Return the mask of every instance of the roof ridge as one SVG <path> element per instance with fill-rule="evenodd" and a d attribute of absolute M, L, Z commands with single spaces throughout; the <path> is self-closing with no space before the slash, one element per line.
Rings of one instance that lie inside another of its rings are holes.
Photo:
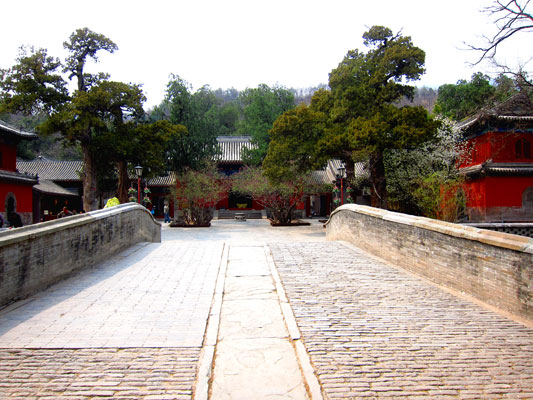
<path fill-rule="evenodd" d="M 7 131 L 26 138 L 36 138 L 37 134 L 36 133 L 24 131 L 9 123 L 3 120 L 0 120 L 0 128 L 3 128 L 4 131 Z"/>

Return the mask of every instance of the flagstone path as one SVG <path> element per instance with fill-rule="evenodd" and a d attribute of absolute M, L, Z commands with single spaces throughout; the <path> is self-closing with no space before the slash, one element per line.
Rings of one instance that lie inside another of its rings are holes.
<path fill-rule="evenodd" d="M 173 229 L 163 226 L 163 243 L 140 244 L 92 269 L 83 272 L 36 295 L 0 310 L 0 399 L 244 399 L 437 398 L 533 398 L 533 329 L 387 264 L 341 242 L 326 242 L 323 226 L 315 220 L 309 227 L 272 228 L 263 220 L 233 221 L 219 220 L 210 229 Z"/>

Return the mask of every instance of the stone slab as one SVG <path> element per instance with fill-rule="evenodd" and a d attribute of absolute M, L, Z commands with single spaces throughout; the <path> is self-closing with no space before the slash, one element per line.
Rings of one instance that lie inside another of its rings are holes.
<path fill-rule="evenodd" d="M 237 277 L 227 276 L 226 281 L 224 297 L 224 300 L 253 299 L 277 299 L 277 296 L 275 292 L 275 287 L 271 277 L 267 276 Z"/>
<path fill-rule="evenodd" d="M 236 260 L 257 261 L 259 262 L 264 260 L 264 250 L 263 246 L 257 245 L 237 245 L 233 244 L 230 249 L 229 256 L 229 261 Z"/>
<path fill-rule="evenodd" d="M 238 339 L 255 338 L 259 336 L 263 338 L 288 338 L 288 332 L 284 322 L 279 303 L 276 299 L 249 299 L 245 300 L 229 300 L 224 302 L 221 317 L 221 322 L 219 330 L 219 340 L 224 340 L 225 338 Z"/>
<path fill-rule="evenodd" d="M 222 340 L 217 346 L 217 352 L 215 368 L 215 378 L 212 385 L 211 398 L 219 400 L 280 399 L 308 399 L 300 370 L 294 354 L 294 350 L 289 341 L 284 339 L 268 338 L 260 338 L 258 339 Z"/>
<path fill-rule="evenodd" d="M 270 272 L 267 262 L 256 261 L 255 259 L 252 259 L 248 261 L 240 260 L 230 260 L 228 264 L 227 275 L 235 277 L 242 276 L 270 276 Z"/>
<path fill-rule="evenodd" d="M 230 246 L 228 267 L 223 298 L 211 389 L 211 399 L 305 399 L 307 395 L 306 387 L 296 354 L 289 337 L 267 258 L 264 246 Z M 253 269 L 257 272 L 241 276 L 233 276 L 233 272 L 240 266 L 246 267 L 250 265 L 261 266 Z"/>

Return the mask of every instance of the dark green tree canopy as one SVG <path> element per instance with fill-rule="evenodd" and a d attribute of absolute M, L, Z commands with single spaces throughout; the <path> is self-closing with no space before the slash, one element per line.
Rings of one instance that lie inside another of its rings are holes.
<path fill-rule="evenodd" d="M 0 69 L 0 112 L 22 113 L 26 115 L 34 115 L 40 113 L 48 114 L 59 108 L 70 99 L 66 83 L 60 73 L 61 65 L 60 60 L 48 55 L 46 49 L 38 49 L 21 47 L 16 64 L 9 69 Z"/>
<path fill-rule="evenodd" d="M 96 80 L 94 76 L 84 72 L 88 57 L 97 63 L 98 59 L 98 53 L 102 50 L 112 53 L 118 49 L 116 44 L 104 35 L 93 32 L 87 28 L 78 29 L 70 36 L 69 40 L 63 43 L 64 48 L 70 52 L 65 62 L 65 72 L 69 72 L 69 79 L 77 78 L 78 91 L 83 91 L 87 90 L 87 82 L 93 82 Z"/>
<path fill-rule="evenodd" d="M 407 85 L 407 82 L 419 79 L 424 72 L 425 52 L 413 44 L 410 37 L 400 35 L 400 33 L 394 35 L 390 29 L 380 26 L 375 26 L 363 35 L 365 45 L 370 48 L 366 54 L 356 49 L 349 51 L 339 66 L 329 74 L 329 83 L 335 102 L 332 112 L 332 116 L 336 122 L 342 123 L 359 116 L 369 116 L 380 109 L 383 104 L 391 104 L 399 100 L 404 96 L 412 98 L 414 94 L 414 87 Z"/>
<path fill-rule="evenodd" d="M 324 122 L 327 116 L 302 103 L 295 108 L 285 112 L 275 121 L 273 127 L 270 131 L 270 142 L 267 155 L 262 164 L 265 176 L 275 183 L 288 182 L 310 171 L 316 163 L 312 156 L 316 151 L 316 144 L 324 133 Z"/>
<path fill-rule="evenodd" d="M 270 87 L 264 84 L 260 84 L 257 88 L 249 88 L 240 93 L 240 98 L 244 108 L 243 113 L 243 119 L 240 123 L 238 129 L 238 134 L 251 136 L 251 140 L 258 148 L 245 151 L 243 156 L 246 162 L 251 165 L 260 165 L 267 154 L 268 147 L 270 140 L 268 132 L 272 127 L 275 120 L 284 112 L 291 109 L 295 106 L 293 93 L 282 87 L 278 86 Z"/>
<path fill-rule="evenodd" d="M 446 84 L 439 87 L 437 101 L 435 105 L 434 112 L 453 119 L 457 121 L 476 113 L 483 108 L 492 106 L 496 103 L 504 100 L 517 92 L 517 85 L 512 79 L 504 75 L 499 75 L 493 83 L 489 76 L 479 72 L 472 75 L 471 81 L 460 80 L 455 84 Z"/>
<path fill-rule="evenodd" d="M 425 52 L 413 44 L 410 37 L 392 33 L 390 29 L 375 25 L 362 35 L 368 49 L 366 53 L 357 49 L 349 51 L 340 64 L 330 73 L 329 85 L 331 90 L 320 90 L 315 93 L 309 107 L 303 106 L 282 115 L 271 130 L 271 145 L 264 166 L 271 179 L 281 179 L 292 172 L 322 165 L 327 159 L 338 158 L 344 161 L 349 181 L 354 175 L 354 161 L 365 160 L 370 163 L 370 178 L 373 189 L 374 205 L 383 207 L 387 205 L 383 154 L 388 149 L 412 148 L 434 136 L 438 125 L 423 107 L 397 107 L 398 101 L 404 97 L 412 98 L 415 88 L 407 84 L 420 77 L 424 71 Z"/>
<path fill-rule="evenodd" d="M 17 62 L 11 69 L 2 71 L 0 87 L 1 91 L 2 109 L 6 111 L 29 113 L 46 113 L 48 118 L 36 128 L 40 133 L 60 134 L 67 143 L 80 146 L 84 163 L 83 180 L 84 209 L 89 211 L 98 208 L 96 193 L 103 167 L 114 161 L 119 170 L 119 188 L 127 178 L 127 163 L 132 153 L 127 150 L 136 130 L 133 121 L 139 120 L 144 113 L 142 105 L 145 99 L 140 86 L 110 81 L 106 73 L 89 74 L 84 71 L 88 60 L 98 61 L 98 55 L 101 50 L 113 53 L 117 48 L 116 44 L 105 36 L 83 28 L 75 31 L 63 45 L 70 52 L 63 66 L 57 59 L 48 56 L 46 50 L 42 49 L 28 53 L 22 53 Z M 60 72 L 61 66 L 71 79 L 77 78 L 77 90 L 70 95 L 67 90 L 67 85 Z"/>
<path fill-rule="evenodd" d="M 151 115 L 152 120 L 167 119 L 173 124 L 181 126 L 179 133 L 170 139 L 166 153 L 169 170 L 181 172 L 186 168 L 190 168 L 194 170 L 200 170 L 210 161 L 217 152 L 217 137 L 219 133 L 217 115 L 219 101 L 215 95 L 208 86 L 201 87 L 196 93 L 191 93 L 192 89 L 191 85 L 177 75 L 171 75 L 165 98 L 161 104 L 155 108 Z"/>

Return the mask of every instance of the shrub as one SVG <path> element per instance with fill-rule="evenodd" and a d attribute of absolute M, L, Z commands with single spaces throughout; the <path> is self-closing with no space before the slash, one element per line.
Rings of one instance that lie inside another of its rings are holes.
<path fill-rule="evenodd" d="M 195 171 L 191 169 L 185 170 L 182 174 L 178 175 L 176 185 L 172 192 L 173 197 L 177 200 L 179 209 L 183 212 L 181 218 L 176 221 L 174 225 L 189 226 L 208 226 L 213 217 L 213 213 L 215 205 L 224 195 L 228 189 L 227 178 L 217 172 L 215 165 L 212 165 L 201 171 Z"/>

